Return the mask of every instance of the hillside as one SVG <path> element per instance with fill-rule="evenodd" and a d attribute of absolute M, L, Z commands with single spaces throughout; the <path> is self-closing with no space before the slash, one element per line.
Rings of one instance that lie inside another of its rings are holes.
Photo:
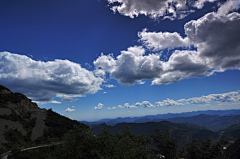
<path fill-rule="evenodd" d="M 27 147 L 33 145 L 55 141 L 61 140 L 61 137 L 72 129 L 76 126 L 80 126 L 87 127 L 85 125 L 60 115 L 54 112 L 50 109 L 48 110 L 39 108 L 36 103 L 33 102 L 24 95 L 20 93 L 12 93 L 9 89 L 5 87 L 0 85 L 0 153 L 5 152 L 14 148 L 21 147 Z"/>
<path fill-rule="evenodd" d="M 94 125 L 92 131 L 94 134 L 98 134 L 103 128 L 108 128 L 111 132 L 115 133 L 118 131 L 122 131 L 126 125 L 128 125 L 131 131 L 135 134 L 139 135 L 143 134 L 148 136 L 155 132 L 155 128 L 158 128 L 163 134 L 167 129 L 169 130 L 172 137 L 177 137 L 179 134 L 181 137 L 181 139 L 179 143 L 181 145 L 185 142 L 193 140 L 191 139 L 196 139 L 199 141 L 205 140 L 209 138 L 213 139 L 213 143 L 221 140 L 222 139 L 229 141 L 229 144 L 233 143 L 232 142 L 240 137 L 240 131 L 239 124 L 235 124 L 228 127 L 217 132 L 212 131 L 203 126 L 198 126 L 193 124 L 185 123 L 174 123 L 167 121 L 160 121 L 162 122 L 158 122 L 136 123 L 119 123 L 113 126 L 111 126 L 104 124 Z"/>
<path fill-rule="evenodd" d="M 224 153 L 224 157 L 226 158 L 233 159 L 239 159 L 240 157 L 240 138 L 239 138 L 231 145 L 230 145 Z"/>
<path fill-rule="evenodd" d="M 208 130 L 204 127 L 200 127 L 196 125 L 186 124 L 177 123 L 173 123 L 168 121 L 164 121 L 160 122 L 156 122 L 138 123 L 120 123 L 110 127 L 105 124 L 95 125 L 93 128 L 93 133 L 98 134 L 101 129 L 108 127 L 111 132 L 116 133 L 114 132 L 123 130 L 126 125 L 128 125 L 133 133 L 139 135 L 143 134 L 148 136 L 155 132 L 156 127 L 157 128 L 163 133 L 168 129 L 169 130 L 172 137 L 177 137 L 179 134 L 181 137 L 180 144 L 182 144 L 187 141 L 191 141 L 194 138 L 199 140 L 200 141 L 208 138 L 212 138 L 215 142 L 220 136 L 220 133 L 215 132 Z"/>

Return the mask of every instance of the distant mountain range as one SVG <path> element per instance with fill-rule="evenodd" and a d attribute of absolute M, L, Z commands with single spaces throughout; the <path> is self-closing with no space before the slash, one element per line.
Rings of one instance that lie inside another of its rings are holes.
<path fill-rule="evenodd" d="M 225 128 L 233 124 L 235 124 L 240 123 L 240 109 L 235 109 L 237 110 L 214 110 L 198 111 L 188 112 L 173 114 L 172 113 L 166 114 L 151 115 L 140 117 L 128 117 L 124 118 L 108 119 L 103 119 L 98 121 L 92 122 L 80 121 L 92 127 L 93 125 L 97 125 L 105 123 L 106 125 L 110 125 L 113 126 L 119 123 L 138 123 L 155 122 L 168 121 L 176 123 L 188 123 L 206 127 L 208 129 L 213 131 L 217 131 Z"/>
<path fill-rule="evenodd" d="M 197 139 L 200 141 L 209 138 L 213 139 L 214 142 L 224 139 L 232 142 L 240 137 L 240 110 L 209 110 L 205 111 L 199 111 L 183 113 L 175 114 L 166 114 L 152 115 L 141 117 L 126 118 L 106 119 L 94 122 L 84 122 L 92 128 L 93 133 L 98 134 L 99 131 L 104 128 L 108 128 L 110 131 L 115 132 L 123 129 L 127 124 L 133 133 L 137 134 L 141 134 L 150 135 L 155 132 L 155 128 L 158 128 L 163 133 L 168 129 L 173 137 L 180 135 L 181 137 L 180 145 L 187 141 L 191 141 L 193 139 Z"/>

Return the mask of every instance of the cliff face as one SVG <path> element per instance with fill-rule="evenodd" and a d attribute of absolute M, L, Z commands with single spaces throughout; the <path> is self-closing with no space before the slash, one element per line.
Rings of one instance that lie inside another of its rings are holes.
<path fill-rule="evenodd" d="M 8 88 L 5 87 L 0 85 L 0 144 L 5 144 L 13 142 L 14 141 L 10 141 L 13 140 L 16 136 L 17 133 L 19 138 L 23 138 L 28 141 L 33 141 L 42 136 L 43 136 L 44 132 L 46 128 L 45 124 L 45 120 L 47 115 L 47 110 L 39 108 L 36 103 L 33 102 L 24 95 L 20 93 L 15 93 L 11 92 Z"/>

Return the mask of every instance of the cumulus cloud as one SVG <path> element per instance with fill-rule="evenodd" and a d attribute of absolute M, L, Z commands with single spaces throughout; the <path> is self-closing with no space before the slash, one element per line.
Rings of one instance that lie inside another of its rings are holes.
<path fill-rule="evenodd" d="M 138 102 L 134 104 L 136 105 L 134 106 L 142 106 L 142 103 Z"/>
<path fill-rule="evenodd" d="M 214 2 L 217 0 L 198 0 L 194 2 L 193 5 L 195 7 L 199 9 L 201 9 L 204 5 L 206 2 Z"/>
<path fill-rule="evenodd" d="M 225 15 L 232 11 L 236 10 L 240 8 L 240 1 L 238 0 L 228 0 L 227 2 L 220 6 L 222 7 L 219 8 L 217 13 L 220 15 Z"/>
<path fill-rule="evenodd" d="M 102 58 L 102 57 L 107 55 L 102 55 L 93 63 L 96 67 L 96 69 L 101 69 L 105 71 L 106 72 L 110 73 L 111 77 L 112 78 L 117 79 L 120 84 L 127 86 L 133 84 L 138 81 L 144 79 L 151 79 L 159 75 L 159 72 L 163 71 L 162 70 L 162 62 L 159 60 L 160 56 L 155 54 L 145 55 L 145 51 L 143 47 L 133 46 L 135 47 L 131 47 L 126 51 L 121 51 L 121 53 L 116 59 L 110 58 L 109 57 L 107 62 L 107 58 Z M 105 67 L 106 63 L 114 63 L 111 68 Z"/>
<path fill-rule="evenodd" d="M 118 108 L 125 108 L 121 105 L 118 105 Z"/>
<path fill-rule="evenodd" d="M 239 32 L 240 24 L 240 14 L 235 12 L 227 15 L 220 15 L 216 13 L 212 12 L 207 14 L 201 18 L 197 20 L 193 20 L 184 25 L 186 35 L 189 40 L 189 42 L 197 48 L 197 51 L 183 50 L 182 51 L 176 50 L 170 57 L 168 61 L 164 63 L 164 72 L 158 77 L 153 80 L 152 84 L 166 84 L 174 82 L 177 82 L 182 79 L 187 78 L 207 76 L 211 75 L 215 72 L 222 72 L 229 69 L 240 69 L 240 41 L 239 36 L 235 33 Z"/>
<path fill-rule="evenodd" d="M 156 106 L 152 105 L 149 101 L 144 101 L 141 103 L 144 107 L 149 108 L 154 107 Z"/>
<path fill-rule="evenodd" d="M 100 90 L 103 79 L 99 77 L 94 76 L 93 72 L 89 71 L 82 67 L 78 64 L 67 60 L 57 60 L 45 62 L 41 61 L 36 61 L 28 57 L 23 55 L 15 54 L 8 52 L 0 52 L 0 83 L 5 86 L 16 92 L 20 92 L 31 98 L 32 100 L 40 102 L 46 102 L 50 101 L 55 97 L 59 97 L 63 98 L 70 97 L 81 97 L 87 94 L 93 94 Z"/>
<path fill-rule="evenodd" d="M 206 2 L 213 2 L 216 0 L 195 0 L 197 1 L 189 0 L 138 0 L 108 0 L 111 9 L 114 13 L 118 12 L 123 15 L 132 18 L 140 16 L 138 15 L 143 15 L 148 16 L 151 18 L 155 19 L 160 17 L 172 19 L 179 18 L 179 19 L 183 18 L 189 14 L 194 11 L 188 12 L 190 8 L 194 9 L 198 8 L 199 9 L 203 7 Z M 191 8 L 194 7 L 196 8 Z"/>
<path fill-rule="evenodd" d="M 235 12 L 227 15 L 220 15 L 212 12 L 207 14 L 203 17 L 195 21 L 191 21 L 185 25 L 185 31 L 188 37 L 191 41 L 197 48 L 199 54 L 199 58 L 206 60 L 209 67 L 220 71 L 224 71 L 228 69 L 235 69 L 235 68 L 239 69 L 240 53 L 239 55 L 240 49 L 240 37 L 235 33 L 239 33 L 240 23 L 240 14 Z"/>
<path fill-rule="evenodd" d="M 118 104 L 118 108 L 138 108 L 142 106 L 146 108 L 160 107 L 177 106 L 182 106 L 192 104 L 206 104 L 209 106 L 210 103 L 212 102 L 225 103 L 229 103 L 225 105 L 227 106 L 229 104 L 235 103 L 239 103 L 240 101 L 240 91 L 235 91 L 226 93 L 218 94 L 210 94 L 205 96 L 188 98 L 189 99 L 183 99 L 175 100 L 167 98 L 168 99 L 156 102 L 155 101 L 155 105 L 152 104 L 148 101 L 138 102 L 133 105 L 128 104 L 130 103 L 125 103 L 124 106 Z M 116 109 L 117 107 L 111 107 L 113 108 L 108 107 L 108 109 Z"/>
<path fill-rule="evenodd" d="M 94 109 L 98 109 L 98 110 L 102 109 L 104 105 L 101 103 L 100 103 L 95 107 L 94 108 Z"/>
<path fill-rule="evenodd" d="M 96 68 L 97 68 L 94 72 L 96 76 L 105 76 L 105 72 L 112 72 L 114 68 L 115 64 L 116 66 L 116 61 L 115 61 L 113 56 L 112 54 L 106 55 L 105 55 L 102 53 L 100 57 L 96 58 L 98 59 L 93 62 L 93 63 Z"/>
<path fill-rule="evenodd" d="M 124 106 L 124 108 L 137 108 L 137 106 L 133 105 L 129 105 L 129 103 L 125 103 Z"/>
<path fill-rule="evenodd" d="M 190 98 L 188 99 L 183 99 L 179 100 L 179 102 L 187 104 L 203 104 L 213 102 L 213 101 L 218 102 L 236 102 L 240 101 L 240 95 L 238 91 L 233 91 L 235 92 L 231 92 L 220 94 L 211 94 L 206 96 Z"/>
<path fill-rule="evenodd" d="M 72 109 L 68 107 L 64 112 L 72 112 L 77 110 L 73 109 Z"/>
<path fill-rule="evenodd" d="M 181 80 L 186 78 L 190 78 L 208 76 L 213 74 L 214 73 L 210 71 L 211 67 L 207 65 L 207 60 L 200 58 L 199 57 L 199 53 L 195 51 L 187 51 L 189 50 L 184 51 L 180 51 L 176 50 L 170 57 L 168 61 L 164 63 L 164 72 L 160 76 L 155 78 L 152 82 L 153 85 L 160 85 L 172 83 L 174 82 L 175 83 Z"/>
<path fill-rule="evenodd" d="M 128 86 L 134 84 L 139 81 L 146 79 L 152 80 L 152 85 L 159 85 L 168 84 L 179 81 L 183 79 L 210 76 L 217 72 L 223 72 L 230 69 L 240 69 L 240 39 L 238 34 L 240 26 L 240 14 L 236 12 L 225 14 L 234 9 L 233 4 L 238 3 L 234 1 L 229 1 L 222 5 L 216 14 L 215 12 L 208 13 L 199 19 L 188 22 L 184 26 L 186 37 L 181 37 L 181 35 L 175 32 L 174 33 L 162 32 L 149 32 L 145 29 L 138 33 L 139 39 L 146 48 L 158 52 L 154 54 L 146 54 L 146 50 L 141 46 L 130 47 L 115 58 L 111 55 L 102 55 L 96 60 L 95 64 L 96 70 L 103 70 L 104 73 L 110 73 L 110 77 L 115 79 L 123 85 Z M 166 62 L 160 60 L 161 55 L 159 53 L 164 49 L 175 49 Z M 180 46 L 182 49 L 177 50 Z"/>
<path fill-rule="evenodd" d="M 179 33 L 175 32 L 174 33 L 164 32 L 148 32 L 147 29 L 143 29 L 143 31 L 139 32 L 138 35 L 140 39 L 139 41 L 141 41 L 148 49 L 152 49 L 156 51 L 164 49 L 173 49 L 179 47 L 185 47 L 189 46 L 189 43 L 187 38 L 182 38 Z"/>
<path fill-rule="evenodd" d="M 167 100 L 160 101 L 155 103 L 156 105 L 156 106 L 160 107 L 169 106 L 182 105 L 183 105 L 183 104 L 168 98 L 167 99 Z"/>

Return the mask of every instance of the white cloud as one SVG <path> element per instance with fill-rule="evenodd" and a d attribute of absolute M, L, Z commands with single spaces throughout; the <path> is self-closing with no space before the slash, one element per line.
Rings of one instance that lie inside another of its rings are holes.
<path fill-rule="evenodd" d="M 193 2 L 193 6 L 199 9 L 201 9 L 204 5 L 206 2 L 214 2 L 217 0 L 197 0 L 197 2 L 196 0 L 194 4 Z"/>
<path fill-rule="evenodd" d="M 68 107 L 64 112 L 72 112 L 77 110 L 73 109 L 72 109 Z"/>
<path fill-rule="evenodd" d="M 154 107 L 156 106 L 152 105 L 149 101 L 144 101 L 141 103 L 144 107 L 149 108 Z"/>
<path fill-rule="evenodd" d="M 137 106 L 133 105 L 129 105 L 129 103 L 125 103 L 124 106 L 124 108 L 137 108 Z"/>
<path fill-rule="evenodd" d="M 145 81 L 139 80 L 136 82 L 140 85 L 142 85 L 146 83 Z"/>
<path fill-rule="evenodd" d="M 125 108 L 121 105 L 118 105 L 118 108 Z"/>
<path fill-rule="evenodd" d="M 111 84 L 104 84 L 106 85 L 102 85 L 108 88 L 110 88 L 117 87 Z"/>
<path fill-rule="evenodd" d="M 103 92 L 103 94 L 106 94 L 108 92 Z"/>
<path fill-rule="evenodd" d="M 156 102 L 155 101 L 155 105 L 151 104 L 149 101 L 137 102 L 133 105 L 128 104 L 130 103 L 125 103 L 124 106 L 118 104 L 118 108 L 137 108 L 142 106 L 146 108 L 153 108 L 157 106 L 158 107 L 178 106 L 182 106 L 192 104 L 203 104 L 205 105 L 200 105 L 200 107 L 205 106 L 211 106 L 210 102 L 211 104 L 212 102 L 225 103 L 229 103 L 224 105 L 239 104 L 240 102 L 240 91 L 234 91 L 232 92 L 225 93 L 219 94 L 210 94 L 205 96 L 189 98 L 187 99 L 183 99 L 175 100 L 167 98 L 168 99 Z M 117 107 L 108 107 L 108 109 L 116 109 Z"/>
<path fill-rule="evenodd" d="M 164 19 L 168 18 L 172 20 L 176 18 L 180 18 L 179 19 L 183 18 L 192 12 L 186 12 L 190 9 L 188 8 L 196 7 L 192 9 L 194 9 L 198 8 L 199 9 L 203 7 L 206 2 L 213 2 L 216 0 L 198 0 L 196 1 L 182 0 L 134 0 L 108 0 L 111 9 L 114 13 L 118 12 L 123 15 L 132 18 L 140 16 L 138 15 L 143 15 L 148 16 L 153 19 L 158 19 L 156 18 L 163 17 Z"/>
<path fill-rule="evenodd" d="M 207 64 L 207 60 L 205 60 L 201 58 L 199 58 L 199 53 L 195 51 L 187 51 L 189 50 L 184 51 L 180 51 L 176 50 L 170 57 L 168 61 L 163 64 L 164 70 L 164 72 L 153 80 L 152 83 L 154 85 L 160 85 L 167 84 L 175 82 L 175 83 L 183 79 L 188 78 L 199 77 L 208 76 L 212 74 L 211 70 L 209 73 L 208 69 L 209 70 L 212 68 Z"/>
<path fill-rule="evenodd" d="M 118 5 L 115 5 L 111 6 L 111 10 L 115 11 L 114 12 L 114 13 L 118 11 L 121 14 L 125 16 L 129 16 L 131 18 L 137 17 L 140 14 L 142 14 L 146 16 L 150 16 L 151 18 L 155 18 L 163 16 L 167 13 L 166 12 L 170 6 L 168 3 L 171 1 L 169 0 L 160 0 L 162 1 L 156 0 L 150 0 L 152 1 L 144 0 L 140 0 L 142 1 L 136 0 L 108 0 L 109 3 L 112 4 L 115 2 L 118 2 Z M 181 2 L 184 3 L 184 0 L 180 0 L 180 8 L 181 6 Z M 171 13 L 175 11 L 170 10 Z"/>
<path fill-rule="evenodd" d="M 211 69 L 215 69 L 215 71 L 224 71 L 228 69 L 239 69 L 240 65 L 239 60 L 240 62 L 240 39 L 237 33 L 239 32 L 240 24 L 240 14 L 235 12 L 227 15 L 219 15 L 215 13 L 209 13 L 197 20 L 192 21 L 188 22 L 185 26 L 185 31 L 192 44 L 194 44 L 197 48 L 198 54 L 199 52 L 198 58 L 206 61 L 209 68 Z"/>
<path fill-rule="evenodd" d="M 155 103 L 156 105 L 156 106 L 160 107 L 169 106 L 182 105 L 183 105 L 183 104 L 168 98 L 166 99 L 168 100 L 163 100 L 162 102 L 160 101 Z"/>
<path fill-rule="evenodd" d="M 98 61 L 98 63 L 97 67 L 101 67 L 103 69 L 105 68 L 105 63 L 114 63 L 114 64 L 110 70 L 107 66 L 107 69 L 103 71 L 105 71 L 110 73 L 111 74 L 111 78 L 117 79 L 119 83 L 120 83 L 127 86 L 133 84 L 137 81 L 144 79 L 151 79 L 159 75 L 159 72 L 163 71 L 162 70 L 162 62 L 159 60 L 160 56 L 158 55 L 153 54 L 144 56 L 145 52 L 145 51 L 142 47 L 134 46 L 135 47 L 131 47 L 126 51 L 121 51 L 121 55 L 117 56 L 116 60 L 112 61 L 114 59 L 108 59 L 111 61 L 106 61 L 106 58 L 102 58 L 103 55 L 99 57 L 96 61 Z"/>
<path fill-rule="evenodd" d="M 115 61 L 113 56 L 112 54 L 106 55 L 105 55 L 102 53 L 100 57 L 96 58 L 98 59 L 93 62 L 93 63 L 96 68 L 97 68 L 94 72 L 96 76 L 105 76 L 105 72 L 112 72 L 112 69 L 113 71 L 115 64 L 116 66 L 116 61 Z"/>
<path fill-rule="evenodd" d="M 61 104 L 61 102 L 53 100 L 51 101 L 50 102 L 50 103 L 57 104 Z"/>
<path fill-rule="evenodd" d="M 139 32 L 138 35 L 140 39 L 140 40 L 148 49 L 152 49 L 156 51 L 164 49 L 173 49 L 179 47 L 185 47 L 189 46 L 189 43 L 187 38 L 183 38 L 176 32 L 172 33 L 166 32 L 157 32 L 159 33 L 153 32 L 147 32 L 147 29 L 143 29 L 143 31 Z"/>
<path fill-rule="evenodd" d="M 104 105 L 101 103 L 99 103 L 98 106 L 94 107 L 94 109 L 98 109 L 98 110 L 102 109 Z"/>
<path fill-rule="evenodd" d="M 225 15 L 232 11 L 236 10 L 240 8 L 240 1 L 238 0 L 228 0 L 227 2 L 222 5 L 221 6 L 218 10 L 217 14 L 221 15 Z"/>
<path fill-rule="evenodd" d="M 240 14 L 235 12 L 227 15 L 220 15 L 216 13 L 212 12 L 207 14 L 201 18 L 197 20 L 193 20 L 185 24 L 184 28 L 190 43 L 196 47 L 198 51 L 193 51 L 185 50 L 181 51 L 177 50 L 171 55 L 168 61 L 163 64 L 164 68 L 164 73 L 163 73 L 152 81 L 152 84 L 168 84 L 173 82 L 177 82 L 182 79 L 187 78 L 207 76 L 211 75 L 215 72 L 221 72 L 225 71 L 229 69 L 240 69 L 240 40 L 238 34 L 240 26 Z"/>
<path fill-rule="evenodd" d="M 20 92 L 31 98 L 34 101 L 43 102 L 47 102 L 52 100 L 56 96 L 64 98 L 65 97 L 81 97 L 87 94 L 93 94 L 100 90 L 103 79 L 99 77 L 95 77 L 93 73 L 83 68 L 79 64 L 66 60 L 57 60 L 45 62 L 41 61 L 36 61 L 26 56 L 7 52 L 0 52 L 0 83 L 5 86 L 9 88 L 15 92 Z"/>
<path fill-rule="evenodd" d="M 239 92 L 235 91 L 237 92 L 231 92 L 220 94 L 211 94 L 206 96 L 190 98 L 188 99 L 181 99 L 180 101 L 185 103 L 188 104 L 199 104 L 210 103 L 214 101 L 215 102 L 236 102 L 240 101 L 240 96 Z"/>
<path fill-rule="evenodd" d="M 72 106 L 72 108 L 75 108 L 75 106 Z"/>
<path fill-rule="evenodd" d="M 240 14 L 236 12 L 231 13 L 226 15 L 213 12 L 211 12 L 196 20 L 192 20 L 184 25 L 185 33 L 187 36 L 184 38 L 177 33 L 148 32 L 145 30 L 139 33 L 140 40 L 148 49 L 152 49 L 158 52 L 154 54 L 145 54 L 145 49 L 141 46 L 130 47 L 125 51 L 121 51 L 121 54 L 116 57 L 116 59 L 110 55 L 103 55 L 96 60 L 98 64 L 96 67 L 97 69 L 101 68 L 106 73 L 110 73 L 110 77 L 115 79 L 123 85 L 128 86 L 142 80 L 148 79 L 152 80 L 152 85 L 159 85 L 168 84 L 179 81 L 183 79 L 210 76 L 214 74 L 214 72 L 223 72 L 230 69 L 240 69 L 240 39 L 238 34 L 240 26 Z M 160 60 L 161 55 L 158 53 L 165 49 L 175 49 L 179 47 L 184 47 L 180 50 L 175 50 L 166 61 Z M 104 66 L 108 64 L 109 67 Z M 111 70 L 109 68 L 111 63 Z M 196 50 L 192 50 L 193 47 Z"/>
<path fill-rule="evenodd" d="M 105 75 L 105 71 L 101 69 L 98 69 L 94 70 L 95 77 L 96 76 L 104 77 Z"/>
<path fill-rule="evenodd" d="M 142 103 L 138 102 L 134 105 L 137 106 L 142 106 Z"/>

